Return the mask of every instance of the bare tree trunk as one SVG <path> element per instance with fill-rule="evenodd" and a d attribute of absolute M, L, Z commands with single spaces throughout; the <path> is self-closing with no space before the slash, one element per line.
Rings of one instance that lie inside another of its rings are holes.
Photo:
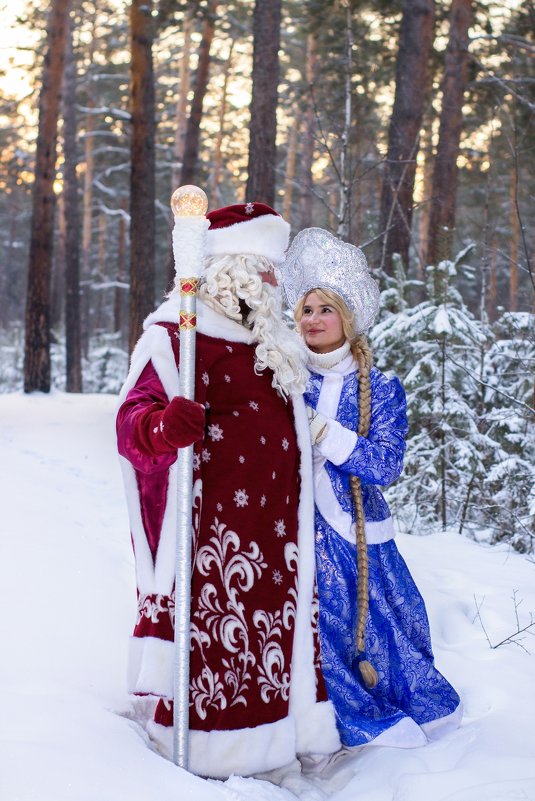
<path fill-rule="evenodd" d="M 345 93 L 344 126 L 342 131 L 340 155 L 338 219 L 337 236 L 347 241 L 351 235 L 351 206 L 352 174 L 350 157 L 352 112 L 352 77 L 353 59 L 352 54 L 354 42 L 353 35 L 351 2 L 346 4 L 346 32 L 345 73 Z"/>
<path fill-rule="evenodd" d="M 285 188 L 283 202 L 282 214 L 285 220 L 291 223 L 293 198 L 296 172 L 297 151 L 301 121 L 301 115 L 298 109 L 296 115 L 291 126 L 287 146 L 286 172 L 285 181 Z"/>
<path fill-rule="evenodd" d="M 95 316 L 94 327 L 97 332 L 101 333 L 106 330 L 103 310 L 104 304 L 104 299 L 103 290 L 101 287 L 105 280 L 106 270 L 107 246 L 107 225 L 108 221 L 105 212 L 101 211 L 99 215 L 98 228 L 98 255 L 96 275 L 98 283 L 97 284 L 95 303 Z"/>
<path fill-rule="evenodd" d="M 152 56 L 153 22 L 151 18 L 152 0 L 132 0 L 130 11 L 131 41 L 131 98 L 132 120 L 130 200 L 130 235 L 131 243 L 130 266 L 130 280 L 129 345 L 131 351 L 142 331 L 143 320 L 153 308 L 154 296 L 155 194 L 155 153 L 154 80 Z"/>
<path fill-rule="evenodd" d="M 192 9 L 187 9 L 184 16 L 184 25 L 183 29 L 184 41 L 179 71 L 179 86 L 175 120 L 174 162 L 172 169 L 172 184 L 173 190 L 178 187 L 183 166 L 187 120 L 188 95 L 190 87 L 191 73 L 190 69 L 191 37 L 193 31 L 194 15 Z"/>
<path fill-rule="evenodd" d="M 94 158 L 94 152 L 95 138 L 93 134 L 95 129 L 95 115 L 87 114 L 85 120 L 84 153 L 84 160 L 85 166 L 83 183 L 82 232 L 82 262 L 81 266 L 82 286 L 81 313 L 81 332 L 83 353 L 87 356 L 89 351 L 90 332 L 90 290 L 89 285 L 91 277 L 91 256 L 92 234 L 93 200 Z M 88 105 L 93 105 L 91 98 Z"/>
<path fill-rule="evenodd" d="M 65 286 L 66 238 L 65 207 L 64 189 L 57 199 L 57 230 L 53 258 L 51 288 L 50 317 L 51 330 L 61 326 L 63 314 Z"/>
<path fill-rule="evenodd" d="M 80 305 L 80 264 L 79 241 L 78 187 L 77 172 L 76 68 L 73 50 L 71 21 L 67 46 L 64 82 L 64 190 L 63 194 L 65 221 L 65 323 L 66 345 L 66 392 L 82 393 Z"/>
<path fill-rule="evenodd" d="M 487 302 L 487 312 L 489 320 L 493 323 L 497 317 L 496 309 L 497 311 L 497 245 L 496 238 L 493 238 L 491 248 L 491 258 L 489 284 L 489 288 Z"/>
<path fill-rule="evenodd" d="M 384 175 L 381 199 L 380 229 L 383 234 L 380 268 L 390 273 L 392 254 L 399 253 L 407 270 L 409 262 L 409 248 L 411 237 L 414 181 L 426 92 L 428 68 L 432 48 L 433 38 L 435 5 L 433 0 L 403 0 L 403 12 L 396 68 L 396 87 L 394 103 L 389 130 L 389 143 Z"/>
<path fill-rule="evenodd" d="M 47 51 L 45 57 L 42 86 L 39 99 L 39 116 L 34 185 L 33 190 L 31 231 L 25 328 L 24 392 L 37 390 L 46 392 L 50 390 L 51 373 L 50 354 L 50 290 L 53 244 L 54 209 L 55 204 L 54 189 L 58 119 L 60 107 L 70 0 L 52 0 L 47 33 Z"/>
<path fill-rule="evenodd" d="M 313 182 L 312 171 L 315 143 L 314 135 L 315 125 L 315 113 L 312 93 L 316 77 L 317 65 L 316 42 L 312 34 L 308 34 L 306 48 L 306 80 L 309 90 L 307 106 L 304 119 L 304 133 L 301 151 L 301 174 L 302 188 L 300 196 L 299 225 L 300 229 L 312 226 L 312 192 Z"/>
<path fill-rule="evenodd" d="M 421 258 L 417 260 L 416 269 L 416 276 L 418 280 L 425 280 L 424 267 L 427 263 L 428 239 L 430 212 L 430 208 L 432 193 L 433 159 L 432 152 L 432 144 L 431 125 L 424 137 L 423 145 L 420 149 L 423 154 L 423 180 L 422 201 L 421 206 L 418 211 L 419 223 L 418 227 L 419 235 L 419 249 Z"/>
<path fill-rule="evenodd" d="M 95 167 L 95 134 L 97 115 L 93 113 L 86 113 L 84 121 L 84 171 L 82 201 L 82 231 L 80 316 L 82 349 L 83 355 L 88 356 L 91 333 L 91 286 L 92 236 L 93 206 L 93 186 Z M 96 34 L 97 24 L 102 0 L 94 0 L 91 34 L 88 56 L 92 63 L 98 44 L 98 38 Z M 94 81 L 89 81 L 87 105 L 90 109 L 96 107 Z"/>
<path fill-rule="evenodd" d="M 122 200 L 121 207 L 124 213 L 119 215 L 118 233 L 117 272 L 117 281 L 118 285 L 115 290 L 114 297 L 114 331 L 121 334 L 121 339 L 123 339 L 123 322 L 124 294 L 125 290 L 123 285 L 127 281 L 126 268 L 127 223 L 126 205 L 126 201 Z"/>
<path fill-rule="evenodd" d="M 210 191 L 209 202 L 210 208 L 215 208 L 220 204 L 219 191 L 219 186 L 221 181 L 223 157 L 222 156 L 222 146 L 224 135 L 225 123 L 225 119 L 227 108 L 227 101 L 228 85 L 235 41 L 234 38 L 231 42 L 228 55 L 225 64 L 224 75 L 224 79 L 219 106 L 219 126 L 214 148 L 212 177 Z"/>
<path fill-rule="evenodd" d="M 468 72 L 468 32 L 473 17 L 472 0 L 452 0 L 450 15 L 450 27 L 449 40 L 445 58 L 444 74 L 442 84 L 442 106 L 440 119 L 439 138 L 434 167 L 432 184 L 433 188 L 429 225 L 427 262 L 434 264 L 451 256 L 452 236 L 455 223 L 455 212 L 458 171 L 457 166 L 457 159 L 463 122 L 462 107 Z"/>
<path fill-rule="evenodd" d="M 509 311 L 518 311 L 518 290 L 519 272 L 518 267 L 519 245 L 519 223 L 516 204 L 518 175 L 516 169 L 513 168 L 510 179 L 510 224 L 511 232 L 509 254 L 510 271 L 509 272 Z"/>
<path fill-rule="evenodd" d="M 202 115 L 203 103 L 207 88 L 209 75 L 210 57 L 210 51 L 214 35 L 217 4 L 217 0 L 210 0 L 202 23 L 202 37 L 199 49 L 199 57 L 196 73 L 194 94 L 186 129 L 183 163 L 180 180 L 180 185 L 191 184 L 195 183 L 198 163 L 200 136 L 200 126 Z"/>
<path fill-rule="evenodd" d="M 280 29 L 281 25 L 281 0 L 256 0 L 254 14 L 253 29 L 254 35 L 250 137 L 246 200 L 261 201 L 273 207 L 275 200 L 276 172 L 276 118 L 278 97 Z"/>

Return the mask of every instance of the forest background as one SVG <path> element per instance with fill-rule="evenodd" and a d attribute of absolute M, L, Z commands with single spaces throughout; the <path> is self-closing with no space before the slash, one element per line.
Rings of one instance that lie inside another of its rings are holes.
<path fill-rule="evenodd" d="M 505 541 L 533 558 L 535 537 L 534 320 L 535 69 L 535 9 L 532 2 L 484 0 L 254 0 L 181 2 L 174 0 L 52 0 L 48 3 L 12 2 L 2 4 L 0 99 L 0 391 L 117 392 L 126 374 L 129 354 L 144 318 L 173 283 L 170 194 L 180 184 L 195 183 L 207 191 L 210 208 L 247 200 L 265 201 L 278 208 L 296 231 L 314 224 L 362 247 L 382 290 L 382 312 L 370 335 L 379 367 L 399 374 L 407 391 L 410 431 L 404 477 L 389 493 L 402 530 L 418 533 L 449 528 L 487 542 Z"/>

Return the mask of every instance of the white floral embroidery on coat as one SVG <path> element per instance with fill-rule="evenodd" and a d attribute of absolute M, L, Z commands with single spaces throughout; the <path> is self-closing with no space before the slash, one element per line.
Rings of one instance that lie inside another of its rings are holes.
<path fill-rule="evenodd" d="M 242 508 L 248 505 L 249 497 L 245 490 L 240 489 L 235 491 L 234 496 L 234 502 L 238 508 Z"/>
<path fill-rule="evenodd" d="M 211 439 L 215 442 L 220 441 L 224 438 L 223 431 L 219 424 L 211 424 L 208 428 L 208 434 Z"/>
<path fill-rule="evenodd" d="M 275 526 L 274 528 L 276 535 L 277 533 L 277 537 L 282 537 L 286 536 L 286 532 L 285 523 L 283 519 L 275 521 Z"/>
<path fill-rule="evenodd" d="M 256 579 L 260 578 L 267 564 L 256 542 L 250 541 L 248 550 L 244 549 L 237 534 L 215 518 L 211 528 L 214 533 L 208 544 L 199 549 L 195 562 L 200 575 L 209 576 L 214 569 L 218 574 L 226 595 L 226 601 L 211 582 L 206 583 L 201 589 L 199 609 L 193 614 L 203 622 L 206 630 L 201 632 L 196 625 L 192 625 L 192 638 L 202 649 L 213 641 L 220 642 L 229 654 L 222 662 L 226 669 L 224 678 L 231 695 L 230 705 L 247 704 L 243 693 L 247 689 L 251 676 L 248 669 L 256 664 L 256 659 L 250 649 L 249 632 L 240 593 L 251 591 Z M 196 699 L 196 709 L 206 715 L 207 705 L 217 703 L 220 710 L 226 708 L 226 698 L 213 691 L 215 680 L 208 686 L 202 682 L 203 674 L 191 683 L 192 696 Z"/>

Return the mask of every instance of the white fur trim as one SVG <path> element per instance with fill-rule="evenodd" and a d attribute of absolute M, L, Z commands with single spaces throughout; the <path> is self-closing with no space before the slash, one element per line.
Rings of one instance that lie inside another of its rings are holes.
<path fill-rule="evenodd" d="M 201 275 L 204 265 L 204 257 L 206 246 L 206 234 L 210 222 L 204 217 L 191 217 L 176 217 L 172 234 L 173 251 L 176 275 L 183 278 L 195 278 Z"/>
<path fill-rule="evenodd" d="M 189 730 L 189 770 L 197 775 L 218 779 L 228 778 L 232 774 L 245 776 L 274 769 L 286 765 L 295 753 L 294 723 L 290 715 L 276 722 L 251 728 L 205 732 L 196 730 Z M 159 751 L 168 759 L 172 758 L 172 729 L 150 721 L 148 731 L 152 739 L 157 743 Z"/>
<path fill-rule="evenodd" d="M 461 701 L 454 711 L 448 715 L 421 725 L 421 728 L 425 733 L 429 741 L 437 740 L 444 735 L 458 728 L 461 722 L 463 714 L 463 706 Z"/>
<path fill-rule="evenodd" d="M 290 226 L 280 215 L 267 214 L 222 228 L 208 229 L 206 240 L 207 256 L 234 254 L 253 254 L 265 257 L 272 261 L 277 263 L 282 261 L 289 242 Z"/>
<path fill-rule="evenodd" d="M 370 742 L 366 743 L 366 747 L 377 746 L 384 746 L 402 748 L 416 748 L 427 744 L 427 738 L 421 727 L 410 717 L 404 717 L 394 725 L 384 731 Z"/>
<path fill-rule="evenodd" d="M 301 457 L 300 462 L 301 494 L 298 512 L 299 542 L 298 604 L 296 615 L 292 662 L 292 681 L 290 691 L 290 711 L 296 721 L 296 741 L 298 754 L 310 751 L 317 753 L 328 753 L 341 747 L 332 707 L 328 703 L 316 704 L 316 683 L 314 665 L 314 649 L 311 617 L 315 572 L 314 513 L 313 483 L 309 426 L 304 401 L 301 396 L 292 396 L 297 439 Z M 313 725 L 314 719 L 320 725 Z"/>
<path fill-rule="evenodd" d="M 197 332 L 216 338 L 249 344 L 253 342 L 252 333 L 241 324 L 217 312 L 198 298 L 197 303 Z M 151 329 L 152 324 L 164 322 L 178 323 L 180 310 L 180 295 L 176 292 L 168 298 L 153 312 L 145 320 L 143 326 L 146 331 Z"/>
<path fill-rule="evenodd" d="M 297 753 L 302 754 L 311 753 L 320 754 L 330 754 L 336 752 L 341 746 L 339 734 L 336 728 L 334 706 L 329 700 L 311 705 L 301 715 L 297 726 L 298 736 L 298 744 Z"/>
<path fill-rule="evenodd" d="M 169 699 L 173 697 L 173 685 L 174 643 L 153 637 L 131 637 L 129 643 L 127 682 L 129 692 L 143 694 L 147 694 L 164 697 Z"/>

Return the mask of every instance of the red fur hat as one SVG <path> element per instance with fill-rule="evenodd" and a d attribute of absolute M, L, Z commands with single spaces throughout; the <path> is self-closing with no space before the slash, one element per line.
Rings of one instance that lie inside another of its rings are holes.
<path fill-rule="evenodd" d="M 207 233 L 206 247 L 208 256 L 234 254 L 253 254 L 266 257 L 271 261 L 277 263 L 282 261 L 289 242 L 290 226 L 279 214 L 266 204 L 258 202 L 239 203 L 209 212 L 206 216 L 210 223 Z"/>

